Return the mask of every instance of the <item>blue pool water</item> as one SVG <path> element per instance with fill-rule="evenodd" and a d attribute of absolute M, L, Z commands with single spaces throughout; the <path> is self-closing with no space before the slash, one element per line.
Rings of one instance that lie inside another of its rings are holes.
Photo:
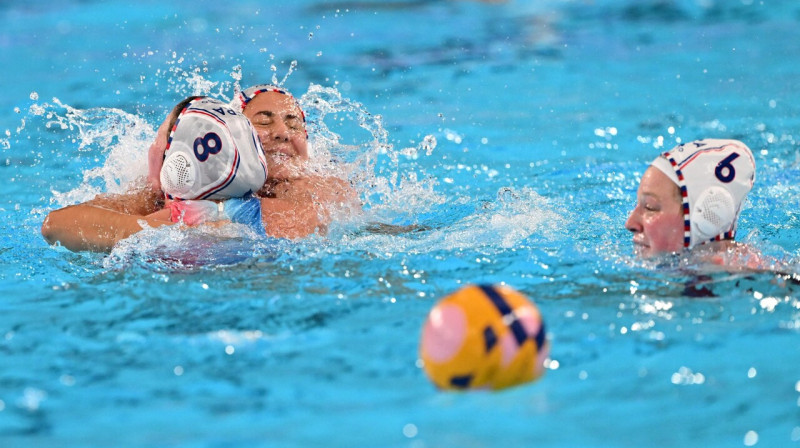
<path fill-rule="evenodd" d="M 688 259 L 659 270 L 634 258 L 624 223 L 646 162 L 678 142 L 704 137 L 738 138 L 752 147 L 759 165 L 756 184 L 740 222 L 739 237 L 797 271 L 800 254 L 800 142 L 800 6 L 791 0 L 647 0 L 467 1 L 239 2 L 235 5 L 142 1 L 133 6 L 97 1 L 0 4 L 0 59 L 5 62 L 0 101 L 0 178 L 3 182 L 0 259 L 0 447 L 469 447 L 800 446 L 800 285 L 771 274 L 704 273 Z M 144 153 L 166 110 L 188 93 L 205 93 L 229 100 L 235 88 L 274 79 L 295 92 L 308 110 L 317 157 L 332 155 L 361 192 L 367 216 L 334 224 L 328 236 L 275 244 L 239 237 L 204 250 L 205 261 L 186 266 L 173 261 L 182 241 L 197 241 L 197 234 L 146 232 L 120 244 L 110 255 L 75 253 L 46 245 L 38 230 L 47 211 L 107 192 L 120 192 L 144 172 Z M 531 296 L 543 313 L 552 347 L 547 373 L 537 382 L 499 392 L 447 393 L 436 391 L 416 362 L 419 337 L 426 314 L 439 298 L 470 282 L 506 283 Z M 420 230 L 393 235 L 367 230 L 371 222 L 420 225 Z"/>

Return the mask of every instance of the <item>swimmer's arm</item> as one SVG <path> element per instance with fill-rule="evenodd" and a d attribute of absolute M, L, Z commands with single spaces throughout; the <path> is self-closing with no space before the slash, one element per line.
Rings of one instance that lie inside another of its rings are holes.
<path fill-rule="evenodd" d="M 48 243 L 53 244 L 59 243 L 71 251 L 83 251 L 110 252 L 116 243 L 142 230 L 144 226 L 157 227 L 163 225 L 171 225 L 172 223 L 158 218 L 139 215 L 134 215 L 99 207 L 89 204 L 79 204 L 52 211 L 45 219 L 41 230 L 43 236 Z"/>
<path fill-rule="evenodd" d="M 85 206 L 90 206 L 119 212 L 132 215 L 148 215 L 164 208 L 164 200 L 163 193 L 145 186 L 122 194 L 106 194 L 98 195 L 93 199 L 84 203 L 76 205 L 76 207 Z"/>
<path fill-rule="evenodd" d="M 146 216 L 145 219 L 150 220 L 163 221 L 172 223 L 171 216 L 172 211 L 168 207 L 152 213 Z"/>
<path fill-rule="evenodd" d="M 716 243 L 712 243 L 723 248 L 716 253 L 706 258 L 713 264 L 724 267 L 728 270 L 756 272 L 776 272 L 780 271 L 780 264 L 777 259 L 764 255 L 757 249 L 749 245 L 733 241 L 723 241 Z"/>
<path fill-rule="evenodd" d="M 73 251 L 86 250 L 104 252 L 109 252 L 116 242 L 143 229 L 137 222 L 146 216 L 163 208 L 163 195 L 146 187 L 126 194 L 112 194 L 100 195 L 87 202 L 52 211 L 45 218 L 41 231 L 44 238 L 51 244 L 60 243 L 65 247 Z M 159 219 L 146 219 L 151 226 L 169 224 Z"/>

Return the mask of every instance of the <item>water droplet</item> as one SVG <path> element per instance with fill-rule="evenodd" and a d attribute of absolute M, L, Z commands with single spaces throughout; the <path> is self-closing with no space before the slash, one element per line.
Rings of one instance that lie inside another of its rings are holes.
<path fill-rule="evenodd" d="M 746 433 L 746 434 L 744 438 L 744 442 L 745 446 L 753 446 L 758 443 L 758 435 L 756 431 L 751 430 Z"/>

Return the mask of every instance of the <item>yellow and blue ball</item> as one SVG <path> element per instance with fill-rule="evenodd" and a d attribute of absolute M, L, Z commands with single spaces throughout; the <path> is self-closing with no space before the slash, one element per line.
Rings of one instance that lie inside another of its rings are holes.
<path fill-rule="evenodd" d="M 524 295 L 508 286 L 498 285 L 469 285 L 442 299 L 431 310 L 424 325 L 419 349 L 425 372 L 435 385 L 443 389 L 501 389 L 538 379 L 544 372 L 544 363 L 549 354 L 549 344 L 546 338 L 544 323 L 537 307 Z"/>

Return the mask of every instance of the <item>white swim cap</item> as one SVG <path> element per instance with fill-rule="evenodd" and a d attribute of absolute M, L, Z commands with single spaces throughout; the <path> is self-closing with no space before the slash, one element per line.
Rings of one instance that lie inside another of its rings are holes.
<path fill-rule="evenodd" d="M 703 139 L 679 145 L 655 159 L 651 165 L 663 172 L 678 186 L 682 196 L 685 224 L 684 247 L 689 248 L 708 242 L 734 238 L 738 220 L 743 203 L 755 180 L 755 160 L 749 148 L 740 141 L 720 139 Z"/>
<path fill-rule="evenodd" d="M 192 101 L 180 114 L 170 134 L 160 177 L 163 190 L 170 197 L 176 199 L 222 199 L 241 196 L 260 190 L 267 178 L 266 162 L 261 143 L 248 119 L 224 102 L 210 98 L 200 98 Z"/>
<path fill-rule="evenodd" d="M 283 88 L 270 84 L 261 84 L 252 86 L 239 92 L 235 99 L 231 103 L 231 105 L 237 107 L 241 112 L 247 104 L 260 93 L 269 92 L 274 92 L 286 95 L 292 98 L 301 110 L 301 115 L 303 112 L 293 95 Z"/>

